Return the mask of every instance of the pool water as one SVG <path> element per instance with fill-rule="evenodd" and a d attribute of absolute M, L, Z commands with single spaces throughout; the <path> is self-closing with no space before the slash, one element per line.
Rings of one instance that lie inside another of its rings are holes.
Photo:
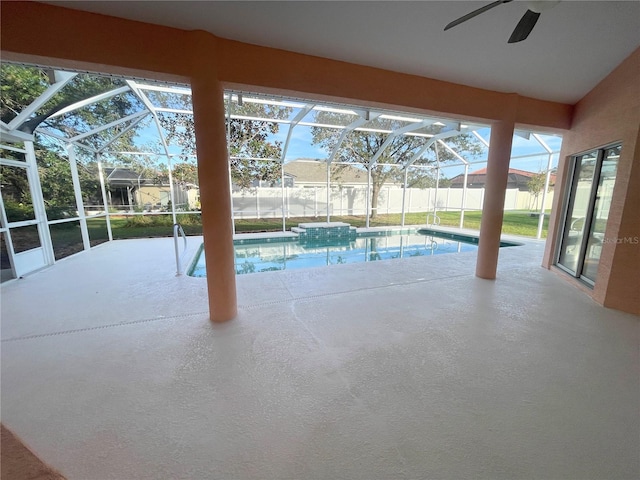
<path fill-rule="evenodd" d="M 296 241 L 278 241 L 274 239 L 258 243 L 238 244 L 234 245 L 236 274 L 241 274 L 296 269 L 402 258 L 477 251 L 477 245 L 449 238 L 441 238 L 432 234 L 409 233 L 400 235 L 370 236 L 360 236 L 354 239 L 331 243 L 300 243 Z M 189 276 L 206 277 L 206 269 L 203 249 L 189 271 Z"/>

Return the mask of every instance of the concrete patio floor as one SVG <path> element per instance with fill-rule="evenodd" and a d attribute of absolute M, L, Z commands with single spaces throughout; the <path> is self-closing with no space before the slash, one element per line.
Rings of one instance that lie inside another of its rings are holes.
<path fill-rule="evenodd" d="M 599 307 L 587 296 L 540 266 L 543 242 L 501 249 L 497 281 L 475 278 L 475 253 L 467 253 L 237 276 L 239 315 L 234 321 L 216 325 L 208 321 L 205 279 L 175 276 L 172 239 L 116 241 L 64 260 L 53 267 L 2 286 L 2 421 L 44 460 L 70 479 L 406 479 L 429 478 L 632 479 L 640 474 L 640 404 L 639 317 Z M 191 253 L 199 239 L 190 238 Z"/>

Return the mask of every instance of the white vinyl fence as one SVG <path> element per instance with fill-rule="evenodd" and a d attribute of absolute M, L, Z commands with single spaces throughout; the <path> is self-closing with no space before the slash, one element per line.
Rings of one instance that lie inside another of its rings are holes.
<path fill-rule="evenodd" d="M 274 218 L 283 216 L 283 204 L 285 217 L 326 217 L 328 213 L 333 216 L 364 216 L 367 210 L 366 187 L 331 187 L 329 212 L 327 212 L 327 187 L 316 187 L 291 187 L 279 188 L 258 187 L 234 192 L 232 196 L 234 217 L 238 219 L 248 218 Z M 463 188 L 441 188 L 437 189 L 433 188 L 424 189 L 408 188 L 404 198 L 405 213 L 439 211 L 482 210 L 485 189 L 467 189 L 463 207 Z M 392 186 L 381 188 L 376 211 L 380 214 L 401 214 L 403 207 L 403 188 Z M 524 192 L 517 189 L 507 189 L 504 210 L 523 210 L 540 211 L 542 194 L 537 199 L 529 192 Z M 550 209 L 553 201 L 553 192 L 548 192 L 545 201 L 545 209 Z"/>

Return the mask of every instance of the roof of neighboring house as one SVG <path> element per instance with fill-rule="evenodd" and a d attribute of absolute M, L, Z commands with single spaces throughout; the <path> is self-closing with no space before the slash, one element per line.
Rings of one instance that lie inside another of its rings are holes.
<path fill-rule="evenodd" d="M 522 170 L 513 168 L 509 168 L 509 174 L 516 174 L 528 177 L 532 177 L 539 174 L 539 173 Z M 473 172 L 470 172 L 469 175 L 486 175 L 487 171 L 487 167 L 480 169 Z M 551 174 L 551 178 L 555 178 L 555 174 Z"/>
<path fill-rule="evenodd" d="M 327 179 L 327 168 L 326 161 L 305 159 L 299 159 L 285 164 L 284 169 L 285 173 L 293 177 L 295 182 L 299 184 L 310 183 L 326 183 Z M 332 182 L 351 184 L 367 184 L 367 175 L 366 170 L 360 169 L 350 165 L 342 165 L 332 165 Z"/>
<path fill-rule="evenodd" d="M 165 180 L 147 178 L 140 176 L 134 171 L 128 168 L 118 167 L 109 167 L 104 169 L 106 176 L 106 181 L 113 187 L 122 187 L 126 186 L 141 187 L 157 187 L 168 186 L 169 182 Z M 179 185 L 187 189 L 194 188 L 198 188 L 198 185 L 174 181 L 174 185 Z"/>
<path fill-rule="evenodd" d="M 129 185 L 133 183 L 137 184 L 139 180 L 141 184 L 144 183 L 144 179 L 142 178 L 136 173 L 130 169 L 126 168 L 114 167 L 116 168 L 105 168 L 105 172 L 108 182 L 114 185 L 120 184 Z"/>

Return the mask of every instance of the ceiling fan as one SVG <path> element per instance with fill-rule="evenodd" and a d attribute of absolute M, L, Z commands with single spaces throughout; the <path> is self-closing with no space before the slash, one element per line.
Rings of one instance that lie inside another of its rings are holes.
<path fill-rule="evenodd" d="M 515 43 L 525 40 L 530 34 L 539 18 L 542 11 L 556 5 L 561 0 L 543 0 L 539 1 L 527 1 L 528 9 L 522 17 L 508 40 L 508 43 Z M 445 31 L 500 5 L 512 2 L 514 0 L 498 0 L 486 5 L 471 12 L 449 23 L 444 29 Z"/>

